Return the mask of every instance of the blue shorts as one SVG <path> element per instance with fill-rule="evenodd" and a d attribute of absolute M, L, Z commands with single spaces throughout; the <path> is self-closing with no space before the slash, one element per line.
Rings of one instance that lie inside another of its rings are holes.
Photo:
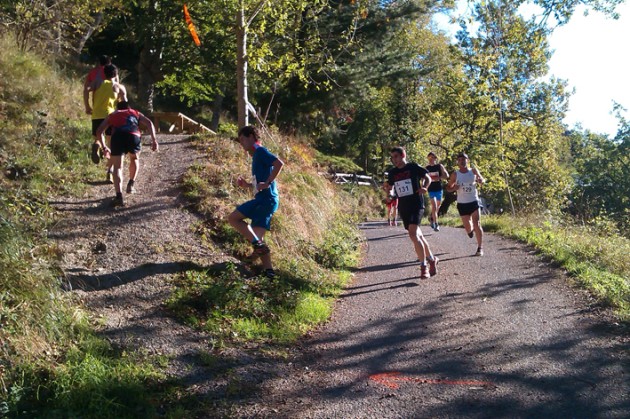
<path fill-rule="evenodd" d="M 251 227 L 262 227 L 269 231 L 272 216 L 278 208 L 279 204 L 278 200 L 270 197 L 263 197 L 259 198 L 257 197 L 252 200 L 246 202 L 237 207 L 236 209 L 247 218 L 251 218 Z"/>
<path fill-rule="evenodd" d="M 431 199 L 438 199 L 436 200 L 441 201 L 443 197 L 443 191 L 441 190 L 439 191 L 430 191 L 428 192 L 430 200 Z"/>

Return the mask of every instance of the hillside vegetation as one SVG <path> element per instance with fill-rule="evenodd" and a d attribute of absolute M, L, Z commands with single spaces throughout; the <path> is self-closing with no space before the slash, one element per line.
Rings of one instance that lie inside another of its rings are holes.
<path fill-rule="evenodd" d="M 0 194 L 0 415 L 76 415 L 86 417 L 128 417 L 131 411 L 148 417 L 155 413 L 156 401 L 165 397 L 164 359 L 114 349 L 93 332 L 97 326 L 91 313 L 85 311 L 71 294 L 62 291 L 63 273 L 57 266 L 62 254 L 47 238 L 47 228 L 60 216 L 50 204 L 58 195 L 82 196 L 90 191 L 88 181 L 103 174 L 89 161 L 90 123 L 81 106 L 81 79 L 69 77 L 67 71 L 32 54 L 9 48 L 11 40 L 1 40 L 3 49 L 10 52 L 0 57 L 1 91 L 0 115 L 3 131 L 0 143 L 0 163 L 3 169 Z M 264 342 L 291 342 L 310 328 L 328 318 L 335 297 L 350 277 L 347 268 L 356 266 L 360 241 L 355 225 L 358 218 L 368 216 L 378 203 L 377 193 L 339 190 L 319 174 L 318 157 L 324 166 L 331 163 L 317 154 L 305 143 L 275 133 L 265 144 L 288 164 L 282 174 L 282 209 L 274 219 L 273 234 L 269 237 L 280 279 L 272 283 L 257 277 L 248 278 L 248 290 L 243 292 L 244 274 L 229 266 L 222 272 L 182 272 L 174 278 L 179 285 L 169 302 L 169 310 L 194 327 L 203 326 L 225 345 L 238 345 L 241 339 Z M 186 193 L 208 220 L 197 228 L 209 248 L 217 247 L 238 257 L 250 249 L 225 222 L 223 217 L 238 202 L 247 200 L 247 192 L 234 188 L 229 173 L 249 173 L 248 160 L 240 147 L 228 138 L 196 139 L 208 152 L 207 164 L 192 167 L 185 181 Z"/>
<path fill-rule="evenodd" d="M 167 360 L 114 349 L 94 333 L 95 321 L 70 294 L 62 291 L 63 272 L 57 267 L 61 255 L 54 243 L 47 240 L 47 229 L 58 217 L 50 203 L 59 195 L 83 196 L 89 192 L 88 180 L 103 175 L 88 159 L 90 139 L 89 118 L 83 113 L 80 78 L 69 75 L 70 71 L 31 53 L 15 50 L 13 40 L 1 39 L 0 72 L 0 164 L 3 174 L 0 178 L 0 413 L 11 416 L 92 417 L 96 409 L 102 417 L 154 416 L 160 400 L 169 412 L 179 409 L 168 396 L 175 391 L 163 374 Z M 213 333 L 219 345 L 239 345 L 244 342 L 289 343 L 329 316 L 334 299 L 350 276 L 348 269 L 357 263 L 360 238 L 355 227 L 357 220 L 375 216 L 381 204 L 377 193 L 369 189 L 337 189 L 317 173 L 332 164 L 353 168 L 353 163 L 317 154 L 307 141 L 274 133 L 264 143 L 288 163 L 280 178 L 282 201 L 269 240 L 281 279 L 273 284 L 253 276 L 245 283 L 242 273 L 228 266 L 223 272 L 182 272 L 176 275 L 177 287 L 167 306 L 182 321 Z M 529 242 L 566 266 L 568 271 L 603 301 L 616 308 L 621 319 L 627 320 L 629 292 L 628 239 L 619 236 L 615 223 L 607 230 L 605 220 L 585 228 L 558 221 L 559 216 L 549 213 L 542 221 L 538 218 L 517 222 L 506 216 L 486 220 L 486 226 Z M 249 248 L 223 220 L 235 203 L 245 200 L 248 192 L 235 188 L 230 173 L 249 173 L 248 161 L 240 147 L 226 137 L 195 140 L 204 148 L 208 159 L 190 170 L 184 184 L 186 194 L 206 221 L 196 227 L 209 246 L 241 257 Z M 234 135 L 234 126 L 226 125 L 223 130 Z"/>

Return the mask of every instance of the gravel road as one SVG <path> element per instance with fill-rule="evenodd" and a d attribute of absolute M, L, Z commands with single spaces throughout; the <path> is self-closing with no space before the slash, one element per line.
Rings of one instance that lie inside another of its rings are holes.
<path fill-rule="evenodd" d="M 418 279 L 419 269 L 408 237 L 402 227 L 387 227 L 381 221 L 361 225 L 367 239 L 368 251 L 354 282 L 343 295 L 329 324 L 305 342 L 303 357 L 292 363 L 287 375 L 266 383 L 263 399 L 241 414 L 272 417 L 321 418 L 601 418 L 630 418 L 629 345 L 621 326 L 616 325 L 581 292 L 570 288 L 562 271 L 545 262 L 528 247 L 494 235 L 486 235 L 484 242 L 485 257 L 474 257 L 476 242 L 465 235 L 463 229 L 443 227 L 438 234 L 422 226 L 434 252 L 440 259 L 438 275 L 427 280 Z"/>

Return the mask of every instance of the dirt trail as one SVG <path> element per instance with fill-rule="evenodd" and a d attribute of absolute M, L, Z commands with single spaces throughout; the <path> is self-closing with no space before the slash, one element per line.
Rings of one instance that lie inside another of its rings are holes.
<path fill-rule="evenodd" d="M 55 202 L 54 207 L 68 215 L 53 228 L 50 236 L 57 241 L 64 255 L 62 265 L 66 273 L 66 287 L 75 291 L 88 308 L 104 319 L 103 333 L 115 345 L 126 348 L 142 348 L 150 353 L 168 355 L 174 358 L 170 373 L 176 376 L 182 376 L 190 367 L 190 358 L 199 351 L 207 351 L 212 345 L 209 337 L 180 324 L 165 313 L 161 305 L 172 289 L 168 279 L 169 275 L 189 269 L 201 269 L 221 260 L 230 259 L 225 255 L 213 255 L 203 246 L 194 230 L 200 221 L 199 217 L 185 209 L 186 204 L 181 194 L 181 178 L 187 169 L 203 157 L 185 136 L 158 136 L 161 151 L 155 154 L 145 145 L 141 154 L 141 167 L 136 185 L 138 193 L 131 195 L 125 193 L 126 207 L 119 209 L 110 208 L 110 203 L 114 195 L 114 186 L 106 183 L 104 169 L 102 178 L 95 182 L 89 197 Z"/>
<path fill-rule="evenodd" d="M 523 245 L 487 234 L 484 258 L 470 257 L 477 245 L 459 229 L 445 227 L 439 234 L 422 227 L 440 260 L 438 276 L 422 282 L 406 232 L 377 222 L 362 225 L 369 246 L 363 265 L 337 305 L 332 320 L 279 359 L 243 349 L 230 352 L 231 372 L 245 388 L 262 390 L 251 397 L 243 397 L 229 416 L 244 417 L 360 418 L 369 417 L 630 417 L 628 339 L 585 295 L 566 286 L 567 278 Z M 198 362 L 198 353 L 212 350 L 212 338 L 175 321 L 161 307 L 172 288 L 168 276 L 183 270 L 202 269 L 230 259 L 228 255 L 208 253 L 193 230 L 201 219 L 186 210 L 179 183 L 188 166 L 203 158 L 184 136 L 160 136 L 161 153 L 143 152 L 138 194 L 127 196 L 127 206 L 119 211 L 109 208 L 114 186 L 97 182 L 87 198 L 59 201 L 53 205 L 68 215 L 49 233 L 61 248 L 67 288 L 72 289 L 92 311 L 104 318 L 103 334 L 116 346 L 168 355 L 172 361 L 168 373 L 182 380 L 186 393 L 213 400 L 225 394 L 225 379 Z"/>

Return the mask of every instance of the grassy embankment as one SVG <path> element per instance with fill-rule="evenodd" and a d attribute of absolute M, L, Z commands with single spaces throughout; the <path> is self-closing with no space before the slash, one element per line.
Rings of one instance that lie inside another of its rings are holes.
<path fill-rule="evenodd" d="M 101 177 L 101 170 L 89 161 L 88 153 L 90 141 L 89 120 L 83 112 L 80 79 L 34 55 L 17 52 L 10 40 L 0 40 L 4 52 L 0 58 L 0 128 L 0 163 L 5 174 L 0 179 L 0 391 L 0 415 L 38 417 L 150 417 L 169 412 L 186 416 L 186 408 L 180 404 L 176 382 L 169 382 L 163 373 L 169 359 L 115 349 L 97 335 L 96 316 L 83 310 L 72 294 L 61 291 L 63 273 L 56 267 L 60 255 L 54 243 L 47 240 L 46 231 L 57 215 L 47 202 L 60 195 L 81 196 L 89 187 L 84 180 Z M 328 182 L 317 175 L 308 147 L 279 137 L 280 144 L 267 144 L 288 163 L 282 175 L 282 209 L 274 219 L 274 233 L 269 237 L 280 278 L 273 282 L 257 277 L 247 278 L 232 267 L 219 271 L 181 273 L 174 278 L 179 287 L 170 300 L 170 308 L 195 327 L 203 327 L 216 336 L 217 352 L 225 345 L 239 345 L 243 339 L 267 345 L 286 344 L 329 316 L 332 301 L 350 275 L 345 268 L 356 263 L 360 241 L 353 222 L 352 208 L 371 208 L 370 203 L 359 203 L 351 192 L 341 196 Z M 247 198 L 246 192 L 232 189 L 226 172 L 249 173 L 248 163 L 235 143 L 213 139 L 209 161 L 221 164 L 193 168 L 187 180 L 189 194 L 208 217 L 208 223 L 198 226 L 209 247 L 219 247 L 235 254 L 244 254 L 248 247 L 220 218 L 238 202 Z M 221 354 L 207 353 L 202 359 L 218 359 Z"/>
<path fill-rule="evenodd" d="M 89 160 L 87 151 L 91 138 L 88 117 L 84 114 L 80 80 L 69 75 L 58 66 L 44 61 L 35 54 L 19 52 L 11 39 L 0 39 L 0 131 L 0 164 L 2 171 L 0 178 L 0 416 L 41 417 L 89 416 L 94 411 L 124 418 L 125 406 L 140 414 L 154 410 L 149 389 L 163 377 L 155 363 L 158 359 L 146 359 L 144 355 L 118 352 L 95 335 L 91 314 L 84 311 L 71 295 L 61 290 L 62 274 L 56 266 L 60 256 L 55 244 L 47 240 L 47 229 L 57 216 L 49 204 L 52 197 L 71 194 L 79 197 L 88 187 L 84 180 L 102 174 Z"/>
<path fill-rule="evenodd" d="M 265 145 L 286 163 L 279 179 L 281 198 L 280 208 L 272 220 L 272 231 L 265 238 L 272 250 L 272 255 L 279 278 L 273 282 L 261 277 L 249 278 L 245 283 L 237 269 L 208 273 L 187 272 L 177 281 L 178 287 L 168 306 L 190 325 L 201 327 L 211 332 L 219 342 L 224 339 L 243 339 L 264 342 L 291 342 L 314 325 L 326 320 L 330 314 L 333 301 L 349 278 L 348 268 L 356 266 L 360 240 L 356 226 L 357 221 L 371 212 L 378 201 L 378 194 L 370 188 L 342 190 L 318 174 L 314 151 L 306 144 L 275 134 L 272 138 L 265 138 Z M 237 174 L 249 179 L 251 160 L 238 143 L 224 137 L 210 139 L 207 147 L 208 163 L 191 169 L 185 181 L 189 196 L 196 204 L 197 210 L 204 215 L 207 222 L 199 228 L 210 246 L 220 246 L 222 250 L 239 258 L 251 252 L 251 248 L 224 219 L 236 204 L 251 199 L 251 190 L 235 187 Z"/>

